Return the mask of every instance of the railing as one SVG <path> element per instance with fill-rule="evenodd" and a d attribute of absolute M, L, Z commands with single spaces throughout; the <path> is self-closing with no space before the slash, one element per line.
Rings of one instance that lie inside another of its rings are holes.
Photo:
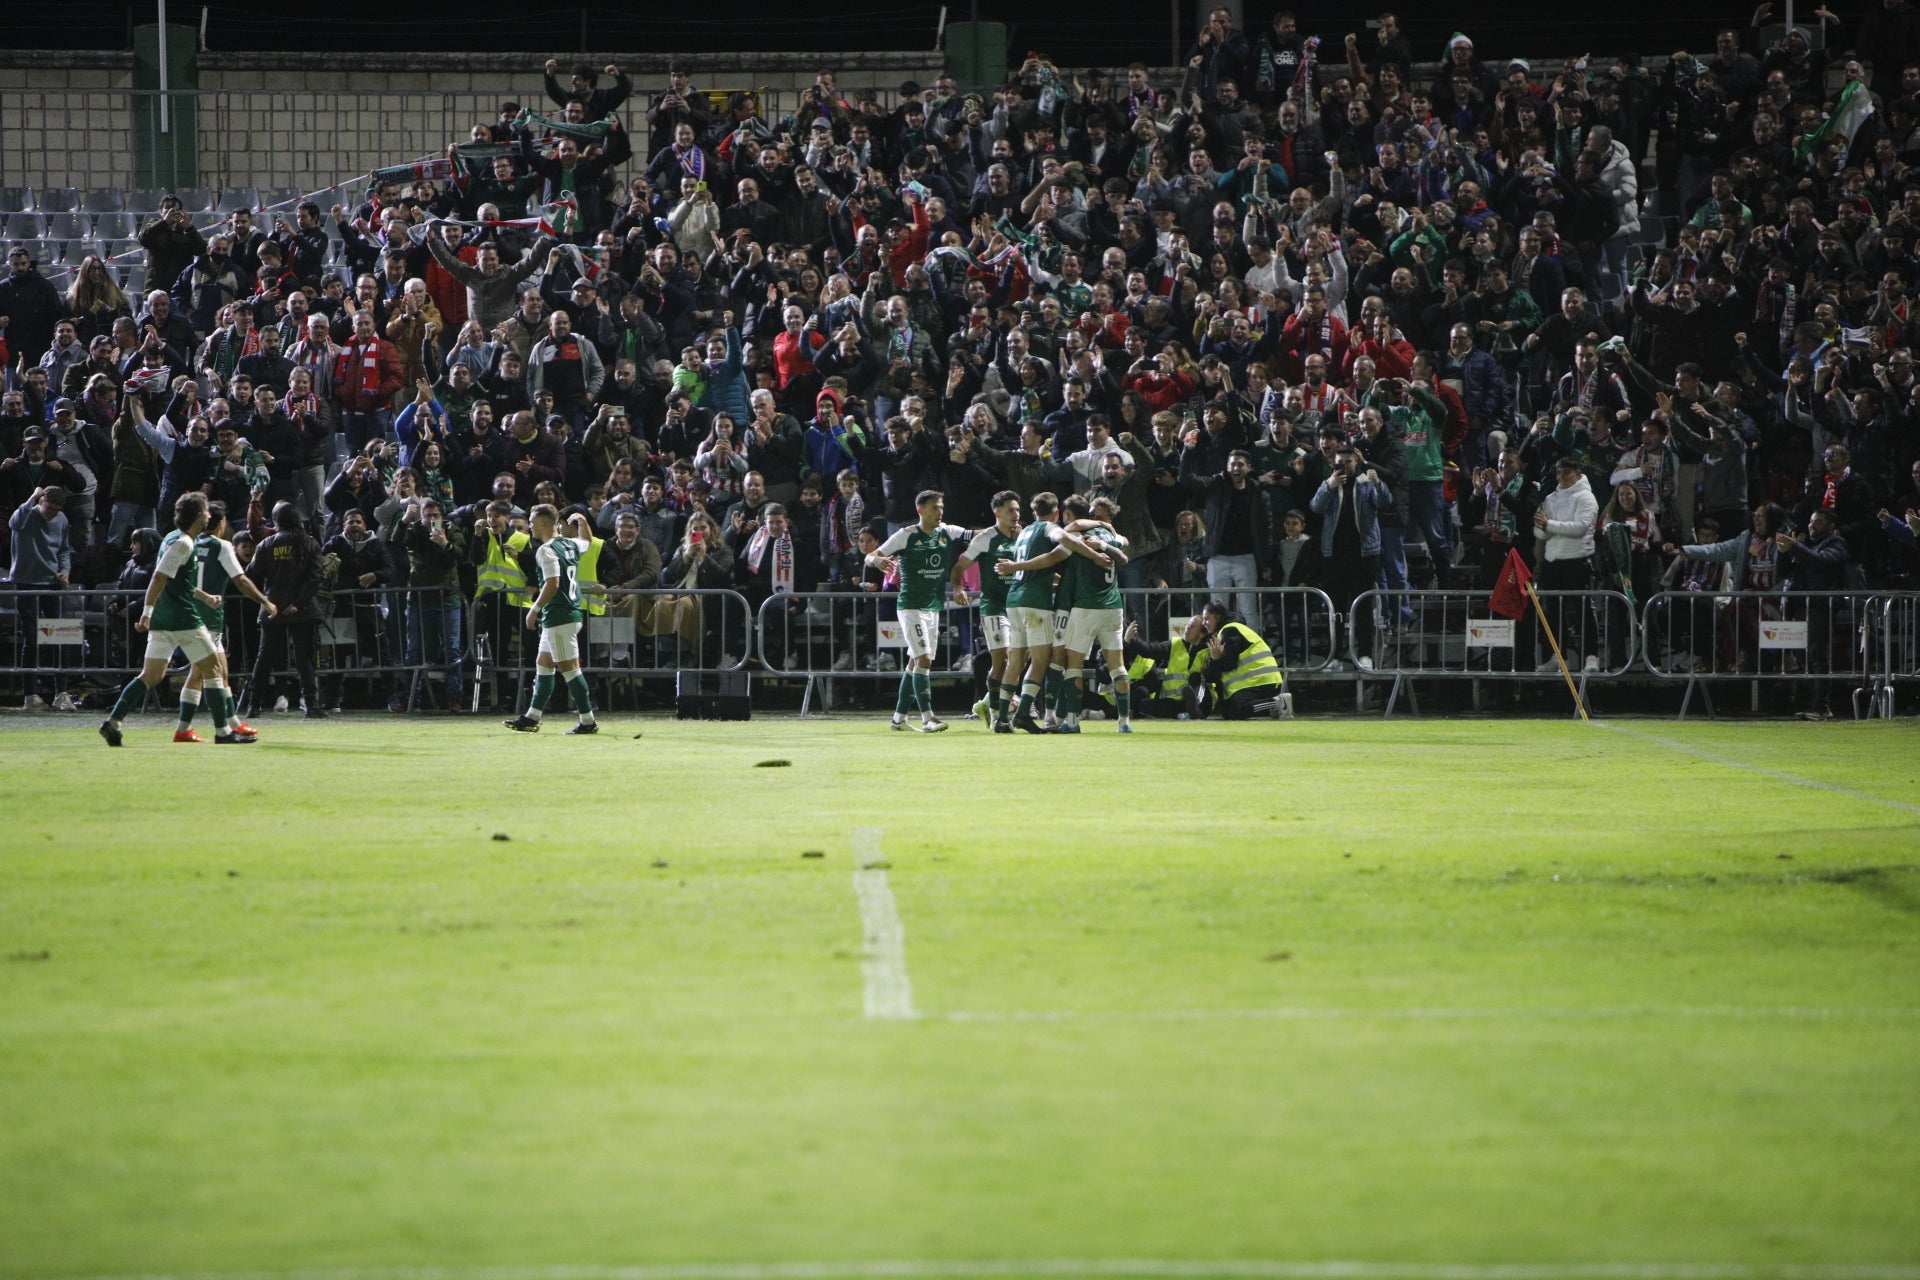
<path fill-rule="evenodd" d="M 1920 680 L 1920 591 L 1853 592 L 1659 593 L 1637 614 L 1619 591 L 1539 593 L 1583 698 L 1589 681 L 1685 686 L 1682 716 L 1699 696 L 1712 710 L 1712 689 L 1747 682 L 1757 712 L 1763 688 L 1848 686 L 1855 715 L 1891 716 L 1897 691 Z M 581 634 L 581 664 L 610 702 L 637 692 L 643 681 L 756 668 L 764 678 L 805 680 L 802 709 L 833 702 L 833 683 L 895 680 L 906 657 L 892 593 L 830 591 L 770 597 L 756 610 L 737 590 L 658 590 L 606 592 L 607 613 L 588 616 Z M 523 703 L 540 634 L 524 626 L 525 610 L 494 593 L 472 601 L 449 589 L 352 588 L 327 595 L 311 633 L 318 697 L 329 708 L 346 698 L 405 710 L 479 703 L 484 689 L 501 708 Z M 1367 660 L 1351 671 L 1358 706 L 1378 681 L 1392 680 L 1387 713 L 1426 680 L 1494 681 L 1561 681 L 1532 610 L 1516 621 L 1490 616 L 1485 592 L 1368 590 L 1343 620 L 1326 594 L 1310 587 L 1249 590 L 1260 630 L 1291 677 L 1334 671 L 1337 653 Z M 148 636 L 134 628 L 143 593 L 119 588 L 0 588 L 0 691 L 12 698 L 114 691 L 141 668 Z M 1147 640 L 1165 641 L 1212 597 L 1208 591 L 1166 588 L 1126 591 L 1125 615 Z M 970 681 L 986 643 L 976 605 L 944 609 L 932 675 Z M 263 636 L 257 608 L 230 593 L 223 639 L 235 692 L 249 695 Z M 298 689 L 293 650 L 275 660 L 276 689 Z"/>
<path fill-rule="evenodd" d="M 1748 682 L 1752 707 L 1759 709 L 1762 686 L 1787 682 L 1856 682 L 1856 711 L 1863 702 L 1870 715 L 1891 715 L 1893 683 L 1914 676 L 1915 593 L 1881 592 L 1750 591 L 1715 593 L 1662 592 L 1649 599 L 1642 618 L 1646 670 L 1660 679 L 1687 681 L 1682 716 L 1698 691 L 1711 709 L 1710 684 Z"/>
<path fill-rule="evenodd" d="M 1391 716 L 1403 692 L 1413 699 L 1413 680 L 1456 679 L 1474 681 L 1477 707 L 1480 681 L 1560 681 L 1565 678 L 1531 604 L 1519 620 L 1493 615 L 1487 591 L 1409 590 L 1371 590 L 1356 597 L 1346 623 L 1357 676 L 1356 709 L 1365 706 L 1365 682 L 1369 677 L 1393 680 L 1384 712 Z M 1638 629 L 1631 599 L 1617 591 L 1540 591 L 1539 600 L 1583 702 L 1588 679 L 1616 680 L 1630 672 L 1638 655 Z"/>

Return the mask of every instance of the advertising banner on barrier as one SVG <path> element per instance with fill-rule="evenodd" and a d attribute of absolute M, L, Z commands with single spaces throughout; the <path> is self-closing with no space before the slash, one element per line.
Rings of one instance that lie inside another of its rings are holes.
<path fill-rule="evenodd" d="M 882 620 L 876 623 L 876 649 L 905 649 L 905 643 L 902 625 L 896 620 Z"/>
<path fill-rule="evenodd" d="M 1780 620 L 1776 621 L 1763 621 L 1759 627 L 1758 648 L 1762 650 L 1805 650 L 1808 646 L 1807 621 Z"/>
<path fill-rule="evenodd" d="M 1514 621 L 1510 619 L 1470 619 L 1467 623 L 1466 643 L 1469 647 L 1510 649 L 1514 647 Z"/>
<path fill-rule="evenodd" d="M 85 646 L 85 624 L 81 618 L 41 618 L 36 627 L 36 638 L 39 645 Z"/>

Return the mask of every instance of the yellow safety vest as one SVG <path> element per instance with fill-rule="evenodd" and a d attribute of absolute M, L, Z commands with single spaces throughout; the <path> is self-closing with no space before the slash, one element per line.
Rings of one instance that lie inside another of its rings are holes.
<path fill-rule="evenodd" d="M 1177 635 L 1172 638 L 1169 658 L 1166 662 L 1157 697 L 1163 700 L 1176 703 L 1183 702 L 1191 675 L 1203 665 L 1204 656 L 1197 658 L 1195 653 L 1188 650 L 1183 637 Z M 1135 662 L 1148 662 L 1144 657 Z M 1135 679 L 1145 678 L 1143 673 Z"/>
<path fill-rule="evenodd" d="M 1277 688 L 1283 685 L 1284 677 L 1275 657 L 1267 643 L 1255 631 L 1241 623 L 1230 622 L 1223 625 L 1222 632 L 1237 632 L 1247 641 L 1236 666 L 1219 680 L 1223 700 L 1247 689 Z"/>
<path fill-rule="evenodd" d="M 607 611 L 607 597 L 599 592 L 586 590 L 586 583 L 598 584 L 597 561 L 600 553 L 605 544 L 604 540 L 596 537 L 591 539 L 589 549 L 580 556 L 577 567 L 578 579 L 581 585 L 581 607 L 584 613 L 591 616 L 604 615 Z"/>
<path fill-rule="evenodd" d="M 487 557 L 477 570 L 475 595 L 476 599 L 491 592 L 505 592 L 508 603 L 523 608 L 531 602 L 525 588 L 527 584 L 525 575 L 518 561 L 518 555 L 531 541 L 528 533 L 515 531 L 503 541 L 496 536 L 492 537 Z"/>

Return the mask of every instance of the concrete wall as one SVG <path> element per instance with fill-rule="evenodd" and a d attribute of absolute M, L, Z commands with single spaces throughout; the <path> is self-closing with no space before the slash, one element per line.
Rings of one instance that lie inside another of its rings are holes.
<path fill-rule="evenodd" d="M 450 141 L 464 139 L 471 124 L 492 121 L 502 100 L 545 105 L 541 76 L 545 53 L 525 54 L 309 54 L 201 53 L 199 61 L 198 186 L 316 189 L 441 150 Z M 130 53 L 0 51 L 0 186 L 131 186 L 133 181 L 133 61 Z M 832 66 L 844 93 L 872 89 L 890 103 L 903 79 L 929 84 L 940 71 L 940 55 L 929 52 L 782 54 L 691 55 L 698 88 L 764 90 L 766 111 L 785 113 L 822 67 Z M 596 54 L 596 63 L 617 62 L 636 82 L 635 103 L 622 111 L 630 124 L 644 114 L 646 94 L 665 84 L 666 55 Z M 565 68 L 575 55 L 557 55 Z"/>

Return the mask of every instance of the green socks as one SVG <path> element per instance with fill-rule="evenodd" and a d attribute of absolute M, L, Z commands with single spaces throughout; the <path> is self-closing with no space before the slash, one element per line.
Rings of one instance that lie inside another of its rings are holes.
<path fill-rule="evenodd" d="M 565 682 L 572 708 L 578 715 L 582 723 L 592 723 L 594 715 L 589 685 L 584 675 L 577 673 Z"/>
<path fill-rule="evenodd" d="M 148 688 L 140 678 L 136 677 L 123 687 L 108 718 L 117 725 L 121 721 L 138 706 Z"/>
<path fill-rule="evenodd" d="M 526 714 L 526 718 L 537 721 L 543 717 L 545 707 L 552 695 L 555 679 L 551 671 L 543 670 L 537 673 L 532 696 Z"/>

